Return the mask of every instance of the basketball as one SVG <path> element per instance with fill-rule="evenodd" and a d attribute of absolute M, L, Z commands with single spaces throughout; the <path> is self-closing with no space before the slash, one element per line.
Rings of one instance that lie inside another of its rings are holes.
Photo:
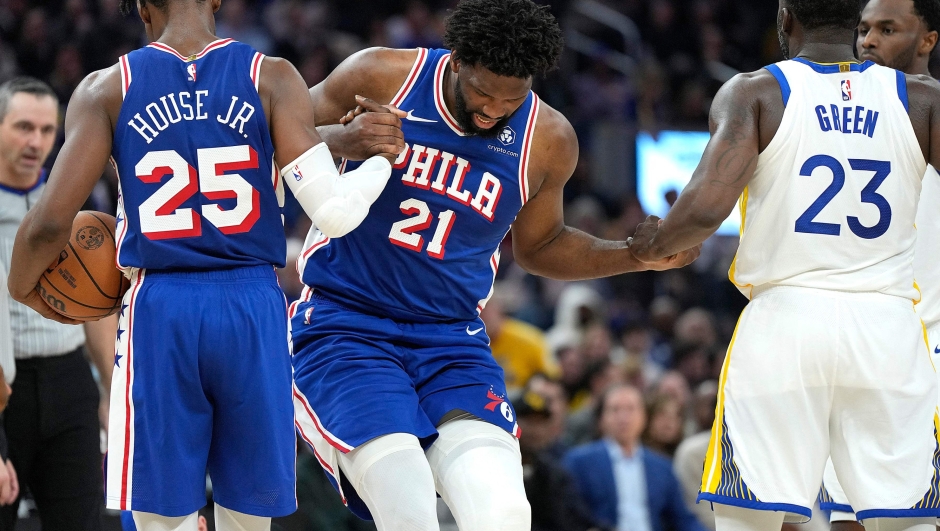
<path fill-rule="evenodd" d="M 51 308 L 62 315 L 79 320 L 93 320 L 113 314 L 120 308 L 123 296 L 130 283 L 116 267 L 115 259 L 116 245 L 114 235 L 116 221 L 113 216 L 94 211 L 80 211 L 74 219 L 69 242 L 41 277 L 36 289 Z"/>

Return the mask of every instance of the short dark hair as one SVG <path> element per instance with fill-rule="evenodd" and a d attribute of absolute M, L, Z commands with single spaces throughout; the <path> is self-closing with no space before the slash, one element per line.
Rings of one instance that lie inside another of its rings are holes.
<path fill-rule="evenodd" d="M 831 28 L 853 30 L 857 27 L 860 18 L 861 0 L 787 0 L 788 7 L 806 30 L 825 28 Z"/>
<path fill-rule="evenodd" d="M 4 120 L 8 110 L 9 104 L 13 96 L 18 93 L 28 93 L 38 97 L 42 97 L 47 96 L 58 102 L 58 97 L 52 88 L 44 82 L 38 79 L 27 76 L 20 76 L 9 80 L 0 85 L 0 121 Z"/>
<path fill-rule="evenodd" d="M 929 31 L 940 31 L 940 0 L 913 0 L 915 14 L 924 20 L 927 26 Z"/>
<path fill-rule="evenodd" d="M 136 0 L 120 0 L 120 12 L 124 15 L 128 15 L 136 8 L 137 2 Z M 170 0 L 140 0 L 141 4 L 149 4 L 155 7 L 165 13 Z M 197 2 L 203 2 L 206 0 L 197 0 Z"/>
<path fill-rule="evenodd" d="M 474 65 L 478 64 L 499 75 L 526 79 L 532 76 L 541 75 L 555 68 L 564 46 L 561 29 L 547 6 L 540 6 L 529 0 L 463 0 L 456 6 L 447 20 L 443 41 L 444 45 L 453 51 L 456 58 Z"/>

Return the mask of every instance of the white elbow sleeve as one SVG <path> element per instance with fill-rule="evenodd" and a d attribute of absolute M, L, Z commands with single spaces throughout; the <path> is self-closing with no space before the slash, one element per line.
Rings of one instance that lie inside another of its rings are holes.
<path fill-rule="evenodd" d="M 340 237 L 355 229 L 365 218 L 372 203 L 379 197 L 391 174 L 391 164 L 384 158 L 377 156 L 368 159 L 357 169 L 340 176 L 334 166 L 332 156 L 325 143 L 321 143 L 309 150 L 281 171 L 281 175 L 304 210 L 320 231 L 331 238 Z"/>

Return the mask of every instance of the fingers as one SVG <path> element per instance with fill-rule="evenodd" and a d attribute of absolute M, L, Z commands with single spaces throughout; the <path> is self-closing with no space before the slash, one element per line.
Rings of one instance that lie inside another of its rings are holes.
<path fill-rule="evenodd" d="M 407 117 L 408 113 L 400 109 L 393 105 L 390 104 L 382 106 L 385 108 L 392 114 L 393 114 L 400 118 L 404 118 Z"/>
<path fill-rule="evenodd" d="M 356 94 L 355 98 L 359 106 L 363 108 L 368 112 L 383 113 L 393 113 L 389 108 L 380 104 L 369 98 L 364 97 Z"/>

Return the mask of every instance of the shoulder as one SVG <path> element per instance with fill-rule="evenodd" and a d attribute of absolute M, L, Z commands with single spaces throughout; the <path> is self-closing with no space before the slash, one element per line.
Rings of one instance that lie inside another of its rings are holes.
<path fill-rule="evenodd" d="M 770 96 L 779 99 L 782 91 L 779 80 L 766 67 L 756 71 L 737 74 L 724 84 L 716 94 L 712 108 L 713 111 L 725 109 L 729 107 L 744 105 L 752 105 Z"/>
<path fill-rule="evenodd" d="M 929 76 L 925 75 L 913 75 L 905 74 L 908 95 L 910 103 L 934 103 L 940 96 L 940 82 Z"/>
<path fill-rule="evenodd" d="M 122 83 L 122 76 L 119 63 L 88 74 L 76 88 L 69 102 L 69 107 L 96 108 L 107 111 L 113 122 L 117 117 L 123 100 Z"/>
<path fill-rule="evenodd" d="M 357 52 L 342 62 L 329 77 L 333 80 L 352 85 L 358 94 L 369 97 L 383 104 L 390 102 L 403 84 L 411 71 L 419 55 L 420 49 L 401 50 L 377 47 L 373 47 Z"/>

